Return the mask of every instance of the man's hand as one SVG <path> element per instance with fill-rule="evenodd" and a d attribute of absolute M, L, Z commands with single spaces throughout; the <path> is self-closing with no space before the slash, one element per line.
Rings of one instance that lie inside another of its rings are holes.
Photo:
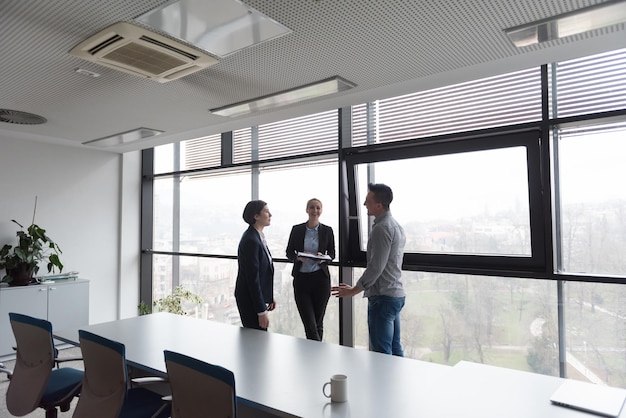
<path fill-rule="evenodd" d="M 262 328 L 267 329 L 269 326 L 269 315 L 266 313 L 265 313 L 258 316 L 259 326 Z"/>
<path fill-rule="evenodd" d="M 354 287 L 340 282 L 339 286 L 333 286 L 331 289 L 331 295 L 341 298 L 344 297 L 351 297 L 358 294 L 363 290 L 358 287 L 354 286 Z"/>

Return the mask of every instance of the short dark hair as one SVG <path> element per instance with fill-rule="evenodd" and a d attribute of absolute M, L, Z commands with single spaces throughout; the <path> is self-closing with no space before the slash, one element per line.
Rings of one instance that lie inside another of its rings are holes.
<path fill-rule="evenodd" d="M 393 201 L 393 193 L 390 187 L 384 184 L 380 183 L 377 184 L 373 183 L 368 183 L 368 190 L 374 194 L 374 198 L 377 203 L 381 203 L 384 208 L 388 210 L 391 202 Z"/>
<path fill-rule="evenodd" d="M 244 221 L 250 225 L 253 225 L 255 222 L 255 216 L 261 213 L 263 209 L 267 204 L 265 201 L 259 200 L 252 200 L 247 203 L 244 209 L 242 217 L 243 217 Z"/>

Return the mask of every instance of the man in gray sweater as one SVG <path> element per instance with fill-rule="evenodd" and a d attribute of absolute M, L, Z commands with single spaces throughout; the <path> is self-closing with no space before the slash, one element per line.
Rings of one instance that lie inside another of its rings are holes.
<path fill-rule="evenodd" d="M 404 355 L 400 339 L 400 312 L 405 302 L 405 293 L 401 279 L 401 270 L 406 239 L 403 229 L 391 215 L 389 206 L 393 199 L 393 192 L 389 186 L 382 184 L 370 184 L 364 204 L 366 206 L 368 215 L 375 217 L 367 246 L 367 268 L 354 287 L 343 283 L 332 288 L 332 294 L 338 297 L 351 297 L 364 291 L 364 297 L 368 297 L 368 314 L 369 348 L 372 351 L 402 356 Z"/>

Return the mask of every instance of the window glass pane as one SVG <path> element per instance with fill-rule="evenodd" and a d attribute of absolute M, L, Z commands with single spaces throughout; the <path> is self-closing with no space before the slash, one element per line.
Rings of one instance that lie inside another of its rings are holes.
<path fill-rule="evenodd" d="M 321 200 L 323 207 L 323 212 L 320 218 L 320 222 L 333 228 L 336 247 L 338 252 L 338 171 L 335 160 L 324 163 L 314 163 L 287 168 L 262 168 L 259 178 L 259 198 L 267 202 L 272 215 L 271 225 L 264 230 L 272 255 L 277 258 L 285 258 L 287 245 L 292 226 L 307 221 L 306 204 L 309 199 L 314 198 Z"/>
<path fill-rule="evenodd" d="M 237 260 L 200 257 L 160 255 L 154 255 L 153 282 L 153 297 L 155 301 L 172 293 L 172 272 L 176 260 L 178 264 L 179 284 L 185 289 L 197 294 L 203 299 L 203 303 L 199 305 L 186 301 L 182 305 L 186 312 L 193 317 L 208 319 L 230 324 L 241 325 L 234 297 L 234 287 L 237 271 Z"/>
<path fill-rule="evenodd" d="M 536 121 L 541 119 L 540 67 L 415 93 L 377 101 L 373 111 L 369 112 L 366 104 L 353 107 L 353 146 L 366 146 L 368 133 L 374 137 L 373 142 L 387 142 L 419 138 Z"/>
<path fill-rule="evenodd" d="M 560 230 L 560 252 L 561 256 L 560 271 L 574 273 L 614 275 L 626 276 L 626 193 L 624 182 L 626 175 L 626 123 L 565 129 L 559 130 L 556 146 L 558 154 L 558 199 L 560 206 L 558 225 Z"/>
<path fill-rule="evenodd" d="M 626 387 L 626 318 L 624 310 L 626 303 L 626 286 L 621 284 L 586 283 L 580 282 L 566 282 L 564 288 L 566 336 L 567 352 L 567 377 L 579 380 L 619 387 Z"/>
<path fill-rule="evenodd" d="M 558 351 L 556 282 L 552 281 L 403 271 L 402 277 L 407 295 L 405 306 L 401 313 L 401 338 L 406 357 L 442 364 L 453 365 L 463 360 L 558 376 Z M 355 301 L 355 345 L 359 348 L 367 348 L 367 299 L 356 296 Z M 356 279 L 362 274 L 363 269 L 355 269 Z"/>
<path fill-rule="evenodd" d="M 171 251 L 173 247 L 173 235 L 174 231 L 173 226 L 174 219 L 173 215 L 174 189 L 174 179 L 169 178 L 160 178 L 154 179 L 153 195 L 154 199 L 153 214 L 153 244 L 152 248 L 155 250 L 167 251 Z"/>
<path fill-rule="evenodd" d="M 240 237 L 247 225 L 242 218 L 243 210 L 251 195 L 250 173 L 245 173 L 187 177 L 182 178 L 180 184 L 180 251 L 194 253 L 237 255 L 237 248 Z"/>
<path fill-rule="evenodd" d="M 371 163 L 369 169 L 376 183 L 384 183 L 392 188 L 394 195 L 391 212 L 404 228 L 407 239 L 405 252 L 416 252 L 458 254 L 475 254 L 531 256 L 527 163 L 525 146 L 498 149 Z M 367 164 L 361 164 L 357 169 L 360 203 L 364 202 L 368 172 Z M 366 224 L 367 210 L 360 204 L 361 225 Z M 362 249 L 366 250 L 367 230 L 361 228 Z"/>
<path fill-rule="evenodd" d="M 555 100 L 554 94 L 556 94 L 556 103 L 551 106 L 551 117 L 564 117 L 623 109 L 626 107 L 626 49 L 595 55 L 569 61 L 561 62 L 551 66 L 552 70 L 556 77 L 556 86 L 550 89 L 551 99 Z"/>
<path fill-rule="evenodd" d="M 169 255 L 153 254 L 152 259 L 153 259 L 152 278 L 152 295 L 153 301 L 160 299 L 172 293 L 172 281 L 173 257 Z"/>
<path fill-rule="evenodd" d="M 154 196 L 154 250 L 177 251 L 191 253 L 220 254 L 236 255 L 239 239 L 246 225 L 241 216 L 246 203 L 250 200 L 250 174 L 245 172 L 236 174 L 215 174 L 155 179 Z M 178 214 L 174 212 L 173 195 L 178 188 L 180 195 Z M 173 219 L 179 219 L 179 224 L 175 225 Z M 176 241 L 172 238 L 176 234 Z"/>

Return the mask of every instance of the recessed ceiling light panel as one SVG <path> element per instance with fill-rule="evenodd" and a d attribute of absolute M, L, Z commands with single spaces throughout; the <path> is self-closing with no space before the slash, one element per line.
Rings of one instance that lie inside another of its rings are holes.
<path fill-rule="evenodd" d="M 108 147 L 127 144 L 132 142 L 136 142 L 155 136 L 160 135 L 163 131 L 143 127 L 137 129 L 116 134 L 109 136 L 91 140 L 82 143 L 83 145 L 87 145 L 101 147 Z"/>
<path fill-rule="evenodd" d="M 290 29 L 250 7 L 237 0 L 179 0 L 167 2 L 162 6 L 140 16 L 136 20 L 141 23 L 180 39 L 184 40 L 218 57 L 222 57 L 244 48 L 290 33 Z"/>
<path fill-rule="evenodd" d="M 504 30 L 507 35 L 517 47 L 522 47 L 563 38 L 569 36 L 587 32 L 626 22 L 626 1 L 622 0 L 611 1 L 549 18 L 507 29 Z"/>
<path fill-rule="evenodd" d="M 241 102 L 218 108 L 210 109 L 211 113 L 216 115 L 234 117 L 290 105 L 312 99 L 317 98 L 344 91 L 352 88 L 357 85 L 340 77 L 333 77 L 328 79 L 292 89 L 257 98 L 247 101 Z"/>

